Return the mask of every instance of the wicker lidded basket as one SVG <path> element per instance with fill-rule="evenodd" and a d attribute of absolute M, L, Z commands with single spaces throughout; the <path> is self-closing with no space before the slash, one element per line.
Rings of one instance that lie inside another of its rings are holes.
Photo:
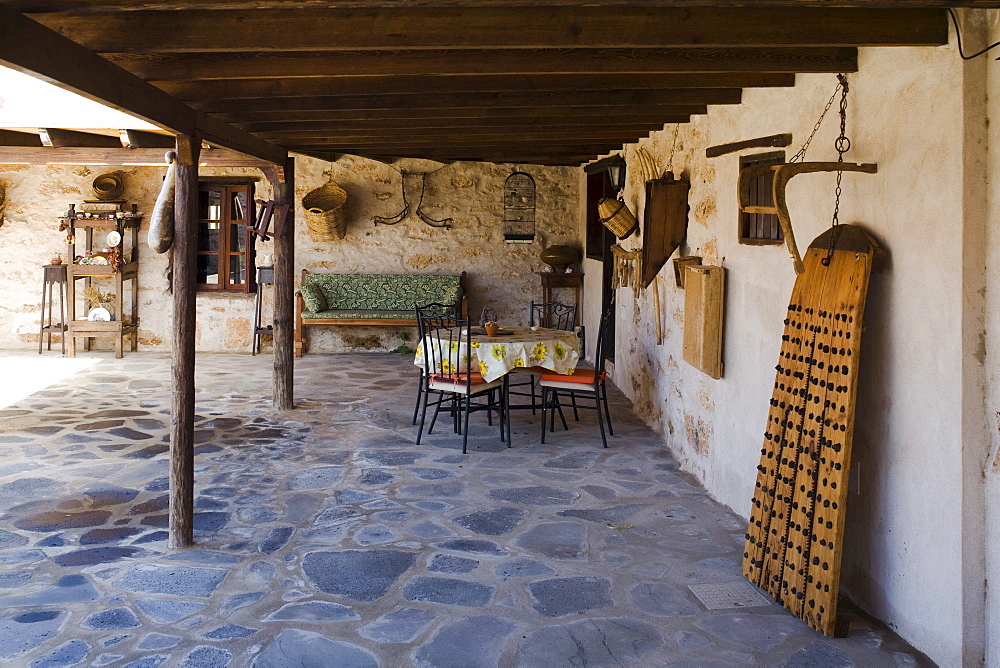
<path fill-rule="evenodd" d="M 345 238 L 347 225 L 346 210 L 347 194 L 339 185 L 332 181 L 328 182 L 305 195 L 302 200 L 307 225 L 311 239 L 316 242 L 341 240 Z"/>
<path fill-rule="evenodd" d="M 625 238 L 632 234 L 638 227 L 638 222 L 622 200 L 605 198 L 598 203 L 598 213 L 601 222 L 619 238 Z"/>

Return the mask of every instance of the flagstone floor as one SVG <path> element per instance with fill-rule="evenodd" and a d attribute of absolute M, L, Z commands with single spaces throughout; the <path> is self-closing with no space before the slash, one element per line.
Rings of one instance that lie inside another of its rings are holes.
<path fill-rule="evenodd" d="M 128 354 L 123 360 L 88 352 L 100 362 L 0 410 L 0 662 L 20 666 L 538 666 L 927 666 L 929 661 L 883 627 L 852 613 L 848 638 L 825 639 L 768 599 L 761 607 L 708 610 L 688 585 L 743 582 L 739 566 L 745 522 L 715 502 L 670 457 L 659 438 L 632 416 L 621 393 L 613 392 L 614 436 L 602 450 L 592 411 L 540 445 L 537 420 L 527 410 L 514 413 L 514 448 L 503 447 L 482 413 L 474 415 L 469 456 L 446 424 L 419 447 L 410 424 L 417 369 L 401 355 L 309 356 L 296 363 L 297 411 L 281 414 L 270 411 L 270 357 L 198 355 L 195 548 L 170 551 L 166 543 L 170 371 L 166 354 Z M 3 371 L 12 354 L 0 358 L 0 371 L 8 384 L 25 381 Z"/>

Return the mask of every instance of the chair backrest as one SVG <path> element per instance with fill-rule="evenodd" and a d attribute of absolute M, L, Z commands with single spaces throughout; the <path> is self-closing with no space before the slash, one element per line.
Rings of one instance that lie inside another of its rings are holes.
<path fill-rule="evenodd" d="M 418 320 L 423 348 L 424 369 L 426 374 L 443 375 L 470 382 L 471 372 L 470 320 L 456 318 L 450 315 L 429 314 L 420 316 Z"/>
<path fill-rule="evenodd" d="M 458 306 L 455 304 L 448 304 L 435 302 L 422 305 L 418 304 L 414 304 L 415 313 L 418 329 L 418 341 L 422 340 L 424 336 L 423 323 L 423 317 L 428 316 L 445 316 L 453 318 L 458 318 Z"/>
<path fill-rule="evenodd" d="M 600 382 L 600 378 L 605 371 L 605 364 L 607 356 L 605 348 L 611 323 L 615 313 L 615 304 L 612 302 L 602 316 L 599 327 L 597 343 L 595 355 L 595 385 Z"/>
<path fill-rule="evenodd" d="M 532 300 L 529 317 L 529 325 L 568 331 L 573 330 L 576 320 L 577 305 L 570 306 L 559 302 L 537 303 Z"/>

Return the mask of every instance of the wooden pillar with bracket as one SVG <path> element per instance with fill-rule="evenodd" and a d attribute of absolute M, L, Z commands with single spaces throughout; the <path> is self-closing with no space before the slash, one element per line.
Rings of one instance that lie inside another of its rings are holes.
<path fill-rule="evenodd" d="M 168 545 L 172 548 L 188 547 L 193 543 L 195 367 L 196 289 L 198 166 L 200 138 L 188 136 L 178 136 L 176 141 L 177 165 L 174 204 L 174 239 L 172 253 L 173 328 L 172 349 L 172 396 L 170 430 L 169 533 Z"/>
<path fill-rule="evenodd" d="M 272 185 L 276 209 L 280 204 L 288 206 L 282 230 L 275 230 L 274 285 L 274 328 L 273 341 L 274 359 L 273 382 L 273 406 L 275 410 L 285 411 L 294 409 L 293 385 L 294 381 L 294 328 L 295 324 L 294 269 L 294 159 L 288 156 L 281 175 L 279 169 L 273 168 L 264 170 Z"/>

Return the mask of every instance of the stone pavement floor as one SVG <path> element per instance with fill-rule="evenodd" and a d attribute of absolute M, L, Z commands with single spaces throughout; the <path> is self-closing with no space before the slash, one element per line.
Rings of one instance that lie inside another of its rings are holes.
<path fill-rule="evenodd" d="M 742 582 L 739 565 L 745 521 L 714 501 L 679 468 L 658 437 L 634 417 L 621 393 L 613 392 L 614 436 L 603 450 L 591 410 L 540 445 L 538 418 L 523 410 L 513 414 L 514 448 L 506 449 L 481 412 L 473 416 L 468 456 L 447 423 L 418 447 L 411 419 L 417 372 L 406 355 L 311 355 L 296 362 L 297 411 L 276 414 L 270 410 L 270 357 L 198 355 L 195 548 L 171 551 L 166 545 L 170 357 L 146 352 L 116 360 L 103 353 L 101 361 L 0 411 L 0 662 L 20 666 L 464 666 L 926 666 L 929 661 L 883 627 L 854 613 L 848 638 L 825 639 L 771 601 L 760 607 L 707 610 L 688 585 Z"/>

